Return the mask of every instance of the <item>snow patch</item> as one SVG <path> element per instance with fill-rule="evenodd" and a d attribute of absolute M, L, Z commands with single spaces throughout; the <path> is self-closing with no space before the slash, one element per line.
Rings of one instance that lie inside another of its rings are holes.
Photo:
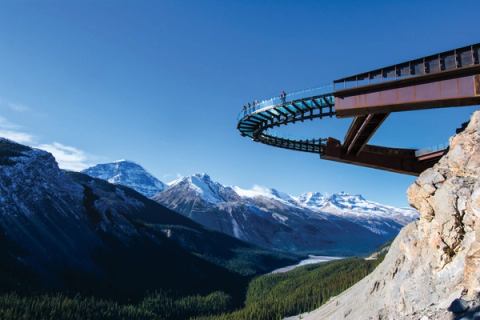
<path fill-rule="evenodd" d="M 286 217 L 286 216 L 275 213 L 273 213 L 272 216 L 274 219 L 282 223 L 284 223 L 288 221 L 288 217 Z"/>
<path fill-rule="evenodd" d="M 232 217 L 232 224 L 233 232 L 234 236 L 238 239 L 240 239 L 242 234 L 240 227 L 237 221 L 236 221 L 234 217 Z"/>
<path fill-rule="evenodd" d="M 253 185 L 255 186 L 251 189 L 243 189 L 237 186 L 232 187 L 233 189 L 240 197 L 249 198 L 263 197 L 273 199 L 284 202 L 291 203 L 295 201 L 293 197 L 287 194 L 274 189 L 269 188 L 257 185 Z"/>

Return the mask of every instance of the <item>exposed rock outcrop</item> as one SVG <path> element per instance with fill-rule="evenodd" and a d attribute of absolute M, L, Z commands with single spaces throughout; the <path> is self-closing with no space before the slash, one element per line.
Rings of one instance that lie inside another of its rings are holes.
<path fill-rule="evenodd" d="M 408 190 L 409 203 L 420 211 L 420 219 L 406 226 L 394 241 L 385 259 L 373 273 L 322 307 L 308 314 L 300 315 L 297 319 L 461 319 L 474 319 L 478 310 L 480 291 L 480 152 L 480 111 L 477 111 L 464 131 L 451 138 L 449 151 L 434 167 L 423 172 Z"/>

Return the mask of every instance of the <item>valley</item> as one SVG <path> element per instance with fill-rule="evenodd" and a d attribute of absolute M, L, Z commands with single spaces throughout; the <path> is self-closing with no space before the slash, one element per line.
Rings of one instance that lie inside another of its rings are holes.
<path fill-rule="evenodd" d="M 269 273 L 272 274 L 283 273 L 291 271 L 296 269 L 297 268 L 307 265 L 324 263 L 327 262 L 342 259 L 342 257 L 320 256 L 309 255 L 308 258 L 302 260 L 296 264 L 279 268 L 272 271 Z"/>
<path fill-rule="evenodd" d="M 225 187 L 204 174 L 181 179 L 168 185 L 159 181 L 138 165 L 129 163 L 102 164 L 102 170 L 87 170 L 88 174 L 61 170 L 49 153 L 0 138 L 0 202 L 1 253 L 0 278 L 0 314 L 3 319 L 15 319 L 19 312 L 26 312 L 33 319 L 54 308 L 53 319 L 76 319 L 75 309 L 88 319 L 185 319 L 193 317 L 221 317 L 226 314 L 236 317 L 264 308 L 252 300 L 257 284 L 272 279 L 300 288 L 304 279 L 329 268 L 349 276 L 345 282 L 334 284 L 336 292 L 360 279 L 377 262 L 354 258 L 327 262 L 339 258 L 310 256 L 297 249 L 300 243 L 308 244 L 304 250 L 332 252 L 332 248 L 340 243 L 355 248 L 348 253 L 358 255 L 373 247 L 414 215 L 412 211 L 391 208 L 392 217 L 387 221 L 389 207 L 371 203 L 358 196 L 339 194 L 325 196 L 310 194 L 295 198 L 271 189 L 241 190 L 237 187 Z M 274 315 L 289 314 L 294 310 L 304 311 L 320 304 L 327 295 L 321 294 L 315 302 L 305 302 L 299 295 L 291 310 L 290 293 L 284 291 L 285 303 Z M 360 230 L 362 237 L 380 236 L 361 247 L 352 246 L 357 237 L 336 237 L 340 229 L 345 235 Z M 310 237 L 299 240 L 294 238 L 294 228 L 305 229 Z M 276 234 L 272 242 L 258 242 L 248 228 L 267 239 Z M 233 230 L 211 227 L 217 225 L 234 226 L 233 221 L 239 221 Z M 214 211 L 221 220 L 206 222 Z M 295 246 L 285 247 L 280 242 L 295 242 Z M 364 229 L 355 219 L 369 222 Z M 161 190 L 150 198 L 145 197 L 153 190 Z M 327 277 L 318 288 L 332 281 Z M 320 238 L 310 243 L 317 232 Z M 184 210 L 190 202 L 190 211 Z M 183 211 L 178 213 L 167 207 Z"/>
<path fill-rule="evenodd" d="M 480 44 L 478 40 L 479 1 L 306 1 L 43 0 L 0 1 L 0 320 L 480 320 L 480 163 Z"/>
<path fill-rule="evenodd" d="M 418 217 L 418 213 L 410 208 L 397 208 L 366 200 L 362 196 L 343 193 L 326 194 L 318 192 L 308 192 L 298 196 L 293 196 L 272 188 L 255 186 L 251 189 L 245 189 L 235 186 L 226 186 L 214 180 L 207 174 L 203 173 L 177 179 L 168 183 L 160 183 L 167 186 L 150 198 L 161 204 L 191 219 L 209 229 L 217 231 L 267 249 L 305 255 L 309 254 L 343 256 L 364 255 L 371 252 L 384 243 L 394 238 L 401 228 Z M 128 170 L 121 170 L 122 166 L 127 168 L 134 165 L 131 161 L 102 164 L 83 171 L 95 177 L 101 177 L 132 188 L 138 191 L 154 188 L 150 180 L 141 180 L 141 176 L 151 176 L 145 169 L 136 171 L 140 175 L 136 176 Z"/>

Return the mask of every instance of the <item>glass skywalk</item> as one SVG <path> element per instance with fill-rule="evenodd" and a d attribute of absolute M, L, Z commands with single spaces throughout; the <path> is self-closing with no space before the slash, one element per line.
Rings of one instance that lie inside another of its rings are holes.
<path fill-rule="evenodd" d="M 376 93 L 401 87 L 412 86 L 448 79 L 457 79 L 462 77 L 475 76 L 480 89 L 480 45 L 479 43 L 385 67 L 336 80 L 330 85 L 293 92 L 258 102 L 249 103 L 244 106 L 237 118 L 238 122 L 237 127 L 242 136 L 250 137 L 255 141 L 278 147 L 308 152 L 320 153 L 321 156 L 325 156 L 327 140 L 320 138 L 304 140 L 296 140 L 275 136 L 270 129 L 291 123 L 325 117 L 359 117 L 364 123 L 355 129 L 361 130 L 380 125 L 383 121 L 376 121 L 384 114 L 383 120 L 389 112 L 403 111 L 386 104 L 386 110 L 373 110 L 369 112 L 365 110 L 366 106 L 350 106 L 346 101 L 367 101 L 375 107 L 374 103 L 363 96 L 372 92 Z M 479 99 L 476 97 L 457 105 L 468 105 Z M 357 134 L 355 137 L 359 144 L 362 136 Z M 432 107 L 426 102 L 420 108 Z M 423 150 L 417 150 L 417 154 L 424 154 Z M 371 135 L 365 135 L 367 142 Z M 335 96 L 338 101 L 335 108 Z"/>
<path fill-rule="evenodd" d="M 277 137 L 269 133 L 269 129 L 282 125 L 316 118 L 331 117 L 335 115 L 334 106 L 334 98 L 332 92 L 333 87 L 330 85 L 300 91 L 287 94 L 282 97 L 276 97 L 249 105 L 245 106 L 239 116 L 239 121 L 237 127 L 242 136 L 246 136 L 266 144 L 289 149 L 308 152 L 320 153 L 324 139 L 295 140 Z"/>

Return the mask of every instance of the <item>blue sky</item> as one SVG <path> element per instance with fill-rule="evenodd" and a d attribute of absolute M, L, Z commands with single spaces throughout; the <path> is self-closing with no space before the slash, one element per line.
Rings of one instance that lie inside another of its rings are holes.
<path fill-rule="evenodd" d="M 440 51 L 478 42 L 478 23 L 479 1 L 260 1 L 12 1 L 0 2 L 0 134 L 54 152 L 63 166 L 78 169 L 90 164 L 125 158 L 138 162 L 165 182 L 181 175 L 206 172 L 222 183 L 247 188 L 256 184 L 274 187 L 293 194 L 309 191 L 362 193 L 369 199 L 396 205 L 406 205 L 405 192 L 413 177 L 319 160 L 318 156 L 287 151 L 258 144 L 241 137 L 235 129 L 237 113 L 245 102 L 277 95 L 283 89 L 290 91 L 327 84 L 337 78 Z M 443 143 L 476 107 L 393 114 L 370 142 L 394 146 L 419 147 Z M 332 120 L 283 129 L 286 134 L 312 136 L 332 135 L 342 137 L 349 122 Z"/>

